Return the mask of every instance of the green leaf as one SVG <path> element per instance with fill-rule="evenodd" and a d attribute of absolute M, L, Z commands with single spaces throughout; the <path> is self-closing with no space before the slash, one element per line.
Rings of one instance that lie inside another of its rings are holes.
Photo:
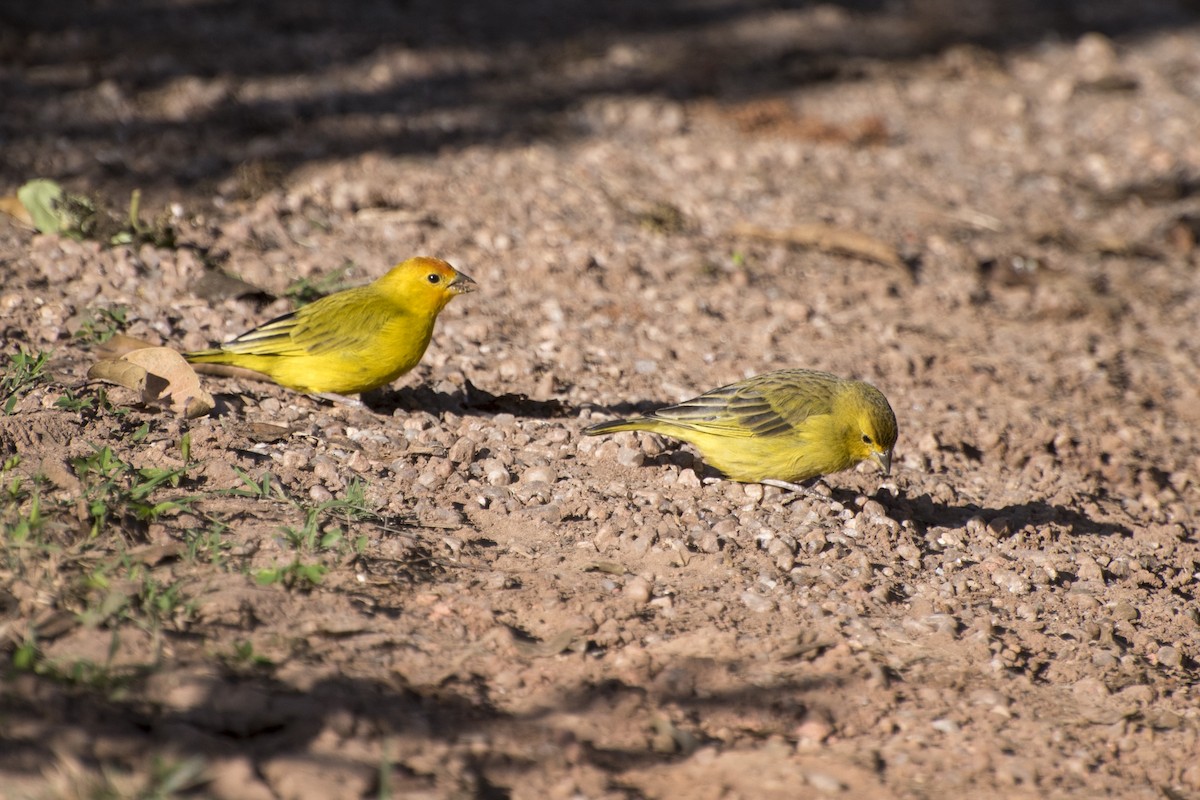
<path fill-rule="evenodd" d="M 17 198 L 29 212 L 38 231 L 44 233 L 57 233 L 70 225 L 59 208 L 63 196 L 63 190 L 56 182 L 44 179 L 38 179 L 26 183 L 17 190 Z"/>
<path fill-rule="evenodd" d="M 260 585 L 270 585 L 279 582 L 283 576 L 283 570 L 276 568 L 258 570 L 254 574 L 254 579 Z"/>

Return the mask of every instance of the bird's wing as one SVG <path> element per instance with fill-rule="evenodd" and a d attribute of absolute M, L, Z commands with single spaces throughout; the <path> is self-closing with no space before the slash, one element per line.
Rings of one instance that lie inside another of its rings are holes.
<path fill-rule="evenodd" d="M 718 435 L 744 437 L 767 437 L 788 434 L 797 425 L 811 416 L 830 412 L 830 391 L 818 381 L 809 381 L 803 373 L 793 374 L 769 374 L 721 387 L 679 404 L 656 411 L 649 416 L 681 426 Z"/>
<path fill-rule="evenodd" d="M 379 303 L 366 302 L 354 289 L 325 298 L 278 317 L 243 334 L 220 348 L 228 352 L 259 355 L 294 356 L 316 355 L 336 351 L 352 351 L 366 349 L 372 335 L 376 333 L 387 319 L 386 309 Z"/>

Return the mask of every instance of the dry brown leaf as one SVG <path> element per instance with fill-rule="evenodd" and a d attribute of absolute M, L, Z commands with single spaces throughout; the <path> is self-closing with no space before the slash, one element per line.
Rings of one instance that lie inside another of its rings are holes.
<path fill-rule="evenodd" d="M 88 374 L 90 378 L 108 381 L 140 392 L 142 402 L 165 406 L 190 419 L 209 413 L 215 405 L 212 396 L 200 387 L 198 375 L 179 353 L 167 347 L 145 347 L 126 353 L 118 359 L 105 359 L 94 364 Z"/>
<path fill-rule="evenodd" d="M 861 258 L 885 265 L 903 268 L 904 264 L 895 248 L 880 239 L 858 231 L 817 223 L 803 224 L 784 229 L 770 229 L 747 223 L 736 224 L 730 232 L 734 235 L 777 241 L 801 247 L 814 247 L 822 251 Z"/>
<path fill-rule="evenodd" d="M 89 379 L 104 381 L 125 387 L 144 394 L 147 375 L 146 369 L 138 365 L 119 359 L 104 359 L 94 363 L 88 372 Z"/>
<path fill-rule="evenodd" d="M 25 226 L 33 228 L 34 224 L 31 214 L 21 201 L 15 196 L 5 196 L 0 198 L 0 212 L 9 215 Z"/>
<path fill-rule="evenodd" d="M 135 350 L 156 347 L 155 344 L 123 334 L 117 333 L 96 347 L 96 354 L 103 359 L 118 359 L 124 355 Z"/>

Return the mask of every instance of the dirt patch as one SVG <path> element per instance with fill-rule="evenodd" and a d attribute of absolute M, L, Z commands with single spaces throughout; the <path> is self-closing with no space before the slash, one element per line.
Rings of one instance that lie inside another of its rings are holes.
<path fill-rule="evenodd" d="M 0 612 L 6 675 L 0 771 L 10 797 L 164 795 L 235 797 L 1200 797 L 1196 503 L 1200 498 L 1197 208 L 1200 33 L 1175 5 L 1055 4 L 1062 16 L 941 22 L 940 3 L 887 12 L 868 7 L 622 6 L 577 28 L 534 2 L 503 19 L 469 2 L 454 12 L 371 4 L 354 20 L 320 4 L 259 5 L 226 18 L 194 4 L 160 3 L 156 44 L 126 15 L 22 18 L 0 43 L 12 57 L 0 74 L 20 115 L 6 115 L 5 193 L 40 175 L 123 209 L 139 187 L 148 220 L 174 228 L 178 248 L 44 237 L 0 220 L 6 416 L 0 416 L 4 532 Z M 85 378 L 113 330 L 183 350 L 199 349 L 290 309 L 295 298 L 370 279 L 415 253 L 447 258 L 482 287 L 446 308 L 423 364 L 361 407 L 328 403 L 241 378 L 204 377 L 215 411 L 187 422 Z M 891 399 L 901 431 L 890 479 L 866 465 L 818 484 L 819 498 L 716 480 L 689 449 L 646 434 L 582 439 L 586 424 L 667 404 L 757 372 L 801 365 L 870 380 Z M 857 251 L 815 236 L 789 244 L 787 229 L 852 232 Z"/>

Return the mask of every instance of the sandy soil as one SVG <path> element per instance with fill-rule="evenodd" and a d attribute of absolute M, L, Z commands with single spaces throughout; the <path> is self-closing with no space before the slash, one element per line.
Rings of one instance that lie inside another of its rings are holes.
<path fill-rule="evenodd" d="M 1 195 L 47 176 L 121 214 L 136 187 L 151 231 L 173 227 L 177 242 L 119 244 L 37 235 L 11 219 L 0 220 L 0 336 L 13 412 L 0 418 L 4 544 L 0 573 L 0 644 L 7 664 L 0 701 L 0 793 L 6 797 L 431 798 L 1200 798 L 1200 571 L 1195 507 L 1200 497 L 1200 194 L 1200 31 L 1186 3 L 669 3 L 385 3 L 76 3 L 0 11 Z M 293 306 L 288 292 L 365 282 L 414 253 L 445 257 L 482 286 L 449 306 L 421 367 L 356 409 L 239 378 L 204 377 L 217 408 L 194 421 L 138 403 L 129 391 L 88 381 L 86 373 L 112 330 L 186 350 L 223 340 Z M 889 395 L 902 431 L 891 477 L 865 466 L 819 483 L 820 499 L 716 480 L 688 448 L 647 435 L 580 438 L 585 424 L 683 399 L 731 380 L 793 365 L 869 379 Z M 49 353 L 45 374 L 18 382 L 18 351 Z"/>

